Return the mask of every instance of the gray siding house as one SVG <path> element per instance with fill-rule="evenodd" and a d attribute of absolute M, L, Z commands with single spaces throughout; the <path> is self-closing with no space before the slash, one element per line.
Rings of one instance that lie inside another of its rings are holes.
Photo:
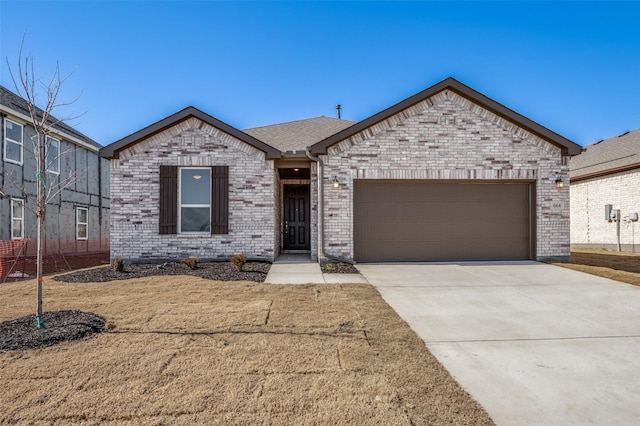
<path fill-rule="evenodd" d="M 637 218 L 640 213 L 640 128 L 587 146 L 583 153 L 572 158 L 571 163 L 571 245 L 576 248 L 619 250 L 633 252 L 639 251 L 640 229 Z M 608 204 L 614 212 L 620 210 L 620 217 L 613 218 L 605 216 L 605 208 Z"/>
<path fill-rule="evenodd" d="M 46 247 L 45 260 L 49 259 L 47 271 L 55 269 L 58 263 L 61 267 L 94 265 L 101 257 L 108 259 L 109 245 L 109 163 L 98 155 L 101 145 L 67 125 L 60 123 L 53 126 L 48 164 L 48 171 L 45 178 L 46 187 L 51 188 L 68 178 L 71 173 L 79 173 L 74 182 L 51 200 L 46 209 Z M 2 159 L 0 167 L 0 279 L 11 271 L 18 273 L 32 273 L 34 268 L 30 258 L 36 254 L 36 220 L 35 212 L 36 194 L 36 165 L 32 141 L 35 131 L 30 122 L 26 100 L 0 85 L 0 136 Z"/>
<path fill-rule="evenodd" d="M 111 161 L 111 255 L 135 261 L 187 258 L 224 259 L 238 252 L 251 258 L 273 260 L 286 251 L 308 253 L 312 259 L 329 257 L 357 262 L 543 259 L 569 257 L 569 157 L 580 152 L 580 146 L 498 103 L 454 79 L 449 78 L 360 122 L 321 117 L 240 131 L 191 106 L 102 149 L 100 154 Z"/>

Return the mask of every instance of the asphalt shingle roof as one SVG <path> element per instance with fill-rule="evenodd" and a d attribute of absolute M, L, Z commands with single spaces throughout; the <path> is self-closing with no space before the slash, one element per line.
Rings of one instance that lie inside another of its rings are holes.
<path fill-rule="evenodd" d="M 247 129 L 242 131 L 284 152 L 290 151 L 291 152 L 302 151 L 307 147 L 316 143 L 355 124 L 353 121 L 337 119 L 324 116 L 319 117 L 289 122 Z"/>
<path fill-rule="evenodd" d="M 14 93 L 5 87 L 0 85 L 0 105 L 4 106 L 7 109 L 29 116 L 29 111 L 27 101 L 18 95 Z M 72 127 L 64 123 L 60 122 L 52 127 L 97 148 L 103 147 L 97 142 L 76 130 Z M 38 109 L 41 114 L 42 110 Z"/>
<path fill-rule="evenodd" d="M 640 168 L 640 128 L 620 135 L 609 138 L 585 147 L 586 150 L 580 154 L 571 158 L 570 163 L 570 175 L 571 179 L 582 178 L 589 176 L 603 175 L 635 167 Z"/>

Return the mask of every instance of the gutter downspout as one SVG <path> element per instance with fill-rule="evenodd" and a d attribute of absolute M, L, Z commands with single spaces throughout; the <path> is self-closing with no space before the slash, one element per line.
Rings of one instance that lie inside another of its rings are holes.
<path fill-rule="evenodd" d="M 5 174 L 6 166 L 4 161 L 3 161 L 0 169 L 2 173 L 0 173 L 0 200 L 6 196 L 4 192 L 4 188 Z M 0 140 L 5 141 L 4 132 L 5 127 L 4 123 L 5 123 L 6 114 L 0 112 Z M 11 236 L 11 231 L 8 235 Z"/>
<path fill-rule="evenodd" d="M 616 208 L 616 222 L 617 242 L 617 251 L 621 253 L 620 229 L 620 224 L 621 220 L 620 215 L 620 210 Z"/>
<path fill-rule="evenodd" d="M 103 245 L 103 229 L 104 225 L 103 222 L 103 196 L 102 192 L 103 188 L 102 175 L 103 177 L 102 166 L 102 158 L 99 154 L 97 155 L 98 161 L 98 206 L 99 228 L 99 237 L 100 241 L 99 243 L 100 251 L 102 252 L 104 248 Z"/>
<path fill-rule="evenodd" d="M 323 181 L 324 171 L 324 163 L 318 156 L 314 157 L 311 153 L 308 147 L 306 147 L 305 152 L 307 157 L 318 164 L 318 261 L 325 257 L 324 242 L 324 185 Z"/>

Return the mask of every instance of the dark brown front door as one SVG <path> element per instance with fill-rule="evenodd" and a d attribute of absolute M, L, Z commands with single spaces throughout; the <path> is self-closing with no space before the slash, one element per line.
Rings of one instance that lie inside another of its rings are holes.
<path fill-rule="evenodd" d="M 283 191 L 284 199 L 284 239 L 283 250 L 310 250 L 310 217 L 309 210 L 310 190 L 309 185 L 284 185 Z"/>

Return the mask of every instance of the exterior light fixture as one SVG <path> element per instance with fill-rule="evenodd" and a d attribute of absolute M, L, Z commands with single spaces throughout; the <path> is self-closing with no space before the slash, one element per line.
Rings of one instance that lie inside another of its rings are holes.
<path fill-rule="evenodd" d="M 202 176 L 200 175 L 195 175 L 192 177 L 196 180 L 202 179 L 201 178 Z"/>
<path fill-rule="evenodd" d="M 333 179 L 332 184 L 333 182 L 333 187 L 335 188 L 339 188 L 339 182 L 337 176 L 334 176 Z"/>
<path fill-rule="evenodd" d="M 555 184 L 556 188 L 563 188 L 564 186 L 564 184 L 561 178 L 557 178 L 555 181 Z"/>

